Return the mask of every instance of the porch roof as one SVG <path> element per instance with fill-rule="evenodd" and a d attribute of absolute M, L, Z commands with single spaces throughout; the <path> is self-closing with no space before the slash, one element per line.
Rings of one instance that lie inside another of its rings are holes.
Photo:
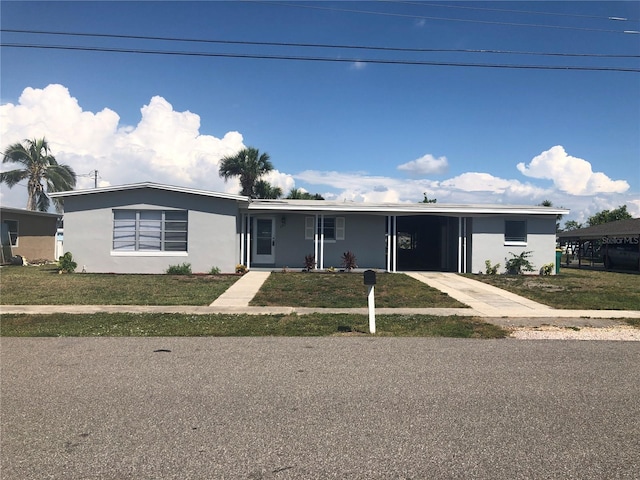
<path fill-rule="evenodd" d="M 493 214 L 564 215 L 570 212 L 566 209 L 538 206 L 525 206 L 474 204 L 402 203 L 372 203 L 345 201 L 311 200 L 295 200 L 279 199 L 275 200 L 255 199 L 248 206 L 249 212 L 282 212 L 315 213 L 329 212 L 342 213 L 364 213 L 384 215 L 405 215 L 438 214 L 454 216 L 461 216 L 473 214 Z"/>

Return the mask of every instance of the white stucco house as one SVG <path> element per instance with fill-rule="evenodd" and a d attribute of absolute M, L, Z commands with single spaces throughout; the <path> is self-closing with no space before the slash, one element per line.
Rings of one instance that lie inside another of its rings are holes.
<path fill-rule="evenodd" d="M 216 266 L 223 272 L 234 272 L 237 264 L 264 269 L 303 268 L 305 255 L 314 255 L 317 269 L 340 268 L 342 254 L 347 251 L 355 253 L 359 267 L 390 271 L 411 271 L 484 272 L 486 260 L 504 265 L 506 259 L 525 251 L 532 251 L 531 261 L 536 268 L 555 262 L 556 215 L 569 213 L 566 209 L 536 206 L 427 204 L 378 204 L 313 200 L 256 200 L 243 196 L 146 182 L 135 184 L 53 193 L 52 197 L 64 199 L 65 251 L 72 253 L 78 265 L 88 272 L 141 273 L 162 273 L 171 265 L 190 263 L 194 272 L 207 272 Z"/>

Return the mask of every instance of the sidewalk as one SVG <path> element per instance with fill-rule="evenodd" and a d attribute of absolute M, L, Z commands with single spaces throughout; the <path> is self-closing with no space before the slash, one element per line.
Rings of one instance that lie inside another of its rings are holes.
<path fill-rule="evenodd" d="M 614 326 L 624 324 L 618 319 L 629 318 L 640 318 L 640 311 L 600 310 L 567 310 L 555 309 L 489 285 L 453 273 L 431 272 L 406 272 L 409 276 L 446 293 L 471 308 L 376 308 L 376 314 L 463 316 L 480 317 L 492 323 L 504 326 L 537 326 L 553 324 L 559 326 Z M 155 306 L 133 305 L 0 305 L 0 312 L 4 314 L 41 314 L 64 313 L 82 314 L 105 313 L 171 313 L 201 315 L 210 314 L 297 314 L 302 315 L 314 313 L 341 314 L 368 314 L 368 308 L 329 308 L 248 306 L 251 300 L 269 276 L 271 272 L 249 271 L 209 306 Z M 594 325 L 591 319 L 598 319 Z"/>

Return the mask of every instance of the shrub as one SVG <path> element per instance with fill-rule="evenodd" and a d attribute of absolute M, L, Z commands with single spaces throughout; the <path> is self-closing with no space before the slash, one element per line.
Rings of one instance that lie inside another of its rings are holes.
<path fill-rule="evenodd" d="M 166 274 L 175 275 L 190 275 L 192 274 L 191 265 L 190 263 L 183 263 L 179 265 L 170 265 L 166 271 Z"/>
<path fill-rule="evenodd" d="M 241 264 L 237 264 L 235 268 L 236 275 L 237 274 L 244 274 L 247 272 L 247 268 L 245 265 Z"/>
<path fill-rule="evenodd" d="M 344 267 L 346 271 L 350 271 L 357 267 L 356 261 L 356 257 L 354 253 L 350 251 L 348 251 L 343 253 L 342 258 L 342 266 Z"/>
<path fill-rule="evenodd" d="M 539 273 L 544 276 L 548 276 L 552 274 L 554 272 L 555 268 L 555 264 L 554 263 L 550 263 L 542 266 Z"/>
<path fill-rule="evenodd" d="M 500 265 L 499 263 L 492 265 L 490 260 L 485 260 L 485 266 L 486 268 L 485 273 L 488 275 L 496 275 Z"/>
<path fill-rule="evenodd" d="M 215 266 L 211 268 L 209 272 L 210 275 L 217 275 L 221 273 L 221 271 L 219 267 Z"/>
<path fill-rule="evenodd" d="M 315 269 L 315 255 L 311 254 L 309 254 L 305 256 L 304 261 L 304 271 L 308 272 L 314 269 Z"/>
<path fill-rule="evenodd" d="M 533 266 L 528 259 L 532 253 L 531 251 L 525 251 L 516 256 L 513 252 L 508 252 L 512 255 L 512 259 L 505 259 L 506 263 L 505 266 L 507 274 L 517 275 L 522 274 L 523 271 L 531 272 L 535 270 Z"/>
<path fill-rule="evenodd" d="M 58 264 L 58 269 L 59 273 L 73 273 L 77 267 L 77 263 L 73 259 L 71 252 L 66 252 L 65 254 L 59 257 Z"/>

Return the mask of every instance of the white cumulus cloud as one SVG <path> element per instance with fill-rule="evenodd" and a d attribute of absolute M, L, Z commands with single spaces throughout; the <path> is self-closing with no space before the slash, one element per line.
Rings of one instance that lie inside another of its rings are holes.
<path fill-rule="evenodd" d="M 410 175 L 415 177 L 433 174 L 442 174 L 447 172 L 448 168 L 448 160 L 444 156 L 436 158 L 430 154 L 423 155 L 424 156 L 412 161 L 402 164 L 397 167 L 398 170 L 406 172 Z"/>
<path fill-rule="evenodd" d="M 560 191 L 575 195 L 592 195 L 602 193 L 625 193 L 631 186 L 624 180 L 613 180 L 601 172 L 593 172 L 591 163 L 583 159 L 568 155 L 564 148 L 559 144 L 533 158 L 527 166 L 522 162 L 517 164 L 517 168 L 523 175 L 533 178 L 552 180 L 554 184 Z"/>

